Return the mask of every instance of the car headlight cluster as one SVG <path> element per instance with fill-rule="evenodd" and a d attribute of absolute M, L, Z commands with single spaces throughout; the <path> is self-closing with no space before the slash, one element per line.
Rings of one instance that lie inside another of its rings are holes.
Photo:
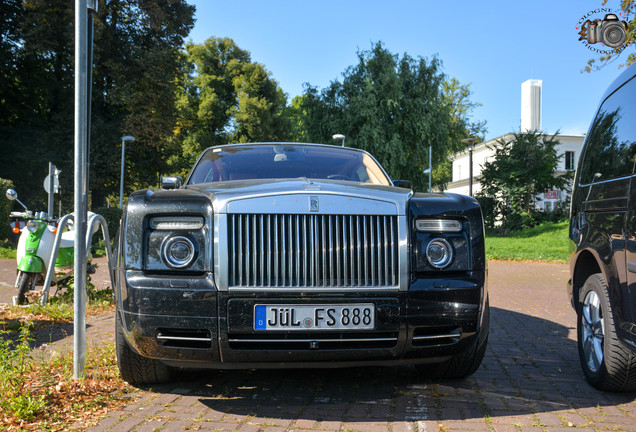
<path fill-rule="evenodd" d="M 164 271 L 168 270 L 193 272 L 202 271 L 206 259 L 204 251 L 206 235 L 205 219 L 200 216 L 160 216 L 149 217 L 146 234 L 147 238 L 147 252 L 145 256 L 145 269 L 152 271 Z"/>
<path fill-rule="evenodd" d="M 444 269 L 449 267 L 453 262 L 455 255 L 454 247 L 447 237 L 457 236 L 462 230 L 462 221 L 454 219 L 418 219 L 415 223 L 415 228 L 418 233 L 422 233 L 425 237 L 422 238 L 422 253 L 425 257 L 429 265 L 435 269 Z"/>
<path fill-rule="evenodd" d="M 426 256 L 429 263 L 434 267 L 440 269 L 447 267 L 452 262 L 453 256 L 453 251 L 452 247 L 448 241 L 442 238 L 435 238 L 429 242 L 426 248 Z"/>
<path fill-rule="evenodd" d="M 167 238 L 164 241 L 161 248 L 162 254 L 162 258 L 165 264 L 171 268 L 180 269 L 187 267 L 192 264 L 196 257 L 197 251 L 192 241 L 187 237 L 179 235 L 175 235 Z"/>

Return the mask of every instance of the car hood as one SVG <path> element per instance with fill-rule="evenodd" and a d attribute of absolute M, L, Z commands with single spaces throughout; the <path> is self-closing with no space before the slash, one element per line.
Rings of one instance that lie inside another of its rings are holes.
<path fill-rule="evenodd" d="M 233 181 L 192 185 L 185 187 L 192 190 L 204 190 L 212 196 L 215 213 L 265 213 L 298 214 L 306 213 L 331 214 L 349 214 L 353 213 L 370 214 L 392 214 L 405 215 L 408 201 L 413 193 L 410 189 L 346 181 L 322 180 L 301 178 L 297 179 L 273 179 L 241 181 Z"/>

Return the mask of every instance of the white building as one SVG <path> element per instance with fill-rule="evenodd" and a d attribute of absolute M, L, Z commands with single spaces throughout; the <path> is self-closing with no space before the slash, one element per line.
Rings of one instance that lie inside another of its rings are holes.
<path fill-rule="evenodd" d="M 536 80 L 530 79 L 521 84 L 521 114 L 520 131 L 524 133 L 529 131 L 542 130 L 542 80 Z M 480 192 L 481 188 L 480 180 L 482 168 L 485 163 L 493 160 L 497 143 L 502 140 L 508 142 L 514 140 L 514 134 L 509 133 L 486 142 L 475 145 L 472 156 L 473 160 L 473 196 Z M 557 154 L 562 155 L 557 170 L 557 174 L 562 174 L 576 169 L 581 149 L 584 139 L 584 135 L 558 135 Z M 468 149 L 451 156 L 452 166 L 452 182 L 447 185 L 447 192 L 469 195 L 469 175 L 470 169 Z M 539 209 L 551 211 L 559 201 L 563 201 L 567 198 L 563 191 L 553 190 L 540 194 L 537 205 Z"/>
<path fill-rule="evenodd" d="M 514 140 L 514 134 L 509 133 L 488 141 L 475 145 L 473 152 L 473 196 L 482 190 L 480 182 L 482 166 L 487 162 L 493 160 L 497 143 L 502 140 L 508 142 Z M 584 139 L 584 135 L 556 135 L 559 142 L 556 153 L 562 155 L 556 172 L 560 174 L 576 169 L 581 149 Z M 447 185 L 446 192 L 469 195 L 469 151 L 465 150 L 451 156 L 452 164 L 452 182 Z M 537 203 L 541 210 L 552 210 L 558 201 L 567 199 L 561 191 L 548 191 L 538 196 L 541 200 Z"/>

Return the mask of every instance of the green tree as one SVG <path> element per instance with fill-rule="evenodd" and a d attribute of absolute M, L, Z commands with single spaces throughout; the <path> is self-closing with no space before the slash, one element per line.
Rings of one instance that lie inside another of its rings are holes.
<path fill-rule="evenodd" d="M 636 39 L 636 0 L 620 0 L 621 9 L 625 14 L 626 17 L 631 18 L 627 23 L 627 29 L 625 42 L 623 46 L 628 47 L 622 51 L 618 50 L 607 49 L 608 53 L 603 55 L 597 59 L 590 59 L 582 71 L 589 72 L 597 70 L 614 61 L 625 51 L 631 47 L 635 47 L 633 43 Z M 628 55 L 624 64 L 620 64 L 619 67 L 628 66 L 636 61 L 636 54 L 632 52 Z M 608 0 L 603 0 L 601 5 L 605 6 Z"/>
<path fill-rule="evenodd" d="M 294 110 L 303 114 L 296 114 L 295 133 L 302 131 L 302 138 L 318 142 L 333 143 L 331 136 L 336 132 L 346 135 L 346 145 L 364 149 L 374 155 L 394 179 L 411 179 L 416 190 L 428 190 L 428 177 L 421 172 L 428 167 L 429 146 L 432 147 L 433 165 L 439 167 L 446 163 L 447 154 L 460 149 L 461 142 L 470 132 L 470 124 L 466 117 L 475 106 L 468 98 L 470 94 L 468 86 L 462 86 L 454 79 L 445 95 L 445 76 L 441 71 L 441 62 L 437 59 L 413 58 L 407 54 L 401 56 L 391 53 L 379 42 L 372 46 L 371 50 L 358 52 L 358 63 L 348 68 L 343 74 L 342 82 L 335 81 L 321 91 L 308 84 L 301 98 L 295 101 Z M 439 169 L 434 171 L 436 184 L 444 183 L 449 180 L 447 170 Z"/>
<path fill-rule="evenodd" d="M 175 88 L 180 77 L 181 47 L 194 22 L 194 7 L 181 0 L 114 0 L 100 3 L 99 12 L 95 18 L 93 72 L 90 188 L 94 206 L 100 206 L 108 195 L 118 195 L 120 142 L 122 135 L 133 135 L 136 139 L 135 145 L 127 149 L 127 184 L 133 186 L 156 184 L 157 173 L 165 169 L 164 155 L 177 150 L 171 140 L 175 123 Z M 73 172 L 74 3 L 66 0 L 4 0 L 0 9 L 1 55 L 2 64 L 1 79 L 0 144 L 7 162 L 0 164 L 0 177 L 13 180 L 21 198 L 34 207 L 41 206 L 45 199 L 42 182 L 47 173 L 48 161 L 52 161 L 63 171 L 60 179 L 67 212 L 71 209 Z"/>
<path fill-rule="evenodd" d="M 172 170 L 183 174 L 190 168 L 198 155 L 209 146 L 234 142 L 275 141 L 284 140 L 290 138 L 292 126 L 286 106 L 287 100 L 286 96 L 263 65 L 251 61 L 250 53 L 240 48 L 230 38 L 210 38 L 202 44 L 189 43 L 186 47 L 187 62 L 183 71 L 184 78 L 177 101 L 178 117 L 176 131 L 176 140 L 181 143 L 181 154 L 171 159 Z"/>
<path fill-rule="evenodd" d="M 556 134 L 548 136 L 537 131 L 532 131 L 527 133 L 515 133 L 513 140 L 500 139 L 497 143 L 493 160 L 485 163 L 482 167 L 481 191 L 480 196 L 491 199 L 494 204 L 495 219 L 501 220 L 504 227 L 514 229 L 525 228 L 534 224 L 535 205 L 537 200 L 537 195 L 551 189 L 569 190 L 572 174 L 557 175 L 557 169 L 559 160 L 563 155 L 557 153 L 558 139 Z"/>
<path fill-rule="evenodd" d="M 486 127 L 486 121 L 471 121 L 472 114 L 473 110 L 482 105 L 471 100 L 472 92 L 470 89 L 470 84 L 462 84 L 455 78 L 451 78 L 443 81 L 442 85 L 443 97 L 443 101 L 450 113 L 449 144 L 448 153 L 453 153 L 461 151 L 465 149 L 467 145 L 461 141 L 468 137 L 473 137 L 483 142 L 487 130 Z M 439 162 L 434 168 L 433 175 L 438 185 L 444 185 L 452 180 L 452 163 L 450 158 L 446 157 Z"/>
<path fill-rule="evenodd" d="M 19 24 L 22 20 L 23 10 L 21 6 L 22 0 L 4 0 L 0 9 L 0 90 L 0 117 L 1 125 L 13 124 L 20 116 L 20 111 L 25 108 L 23 104 L 25 102 L 20 96 L 20 83 L 18 77 L 18 52 L 20 51 L 21 31 Z"/>
<path fill-rule="evenodd" d="M 91 151 L 91 190 L 93 197 L 93 205 L 104 206 L 104 196 L 119 196 L 119 181 L 121 137 L 125 135 L 135 136 L 135 143 L 126 147 L 126 191 L 158 184 L 158 177 L 169 169 L 165 160 L 171 155 L 178 153 L 179 148 L 172 138 L 177 119 L 176 100 L 176 90 L 181 79 L 181 66 L 184 61 L 182 50 L 184 41 L 194 24 L 194 7 L 181 0 L 131 0 L 107 2 L 100 10 L 95 25 L 95 57 Z"/>
<path fill-rule="evenodd" d="M 59 166 L 63 166 L 68 152 L 72 149 L 73 81 L 73 17 L 72 4 L 62 0 L 30 0 L 18 2 L 3 2 L 0 13 L 3 17 L 2 30 L 3 36 L 2 56 L 9 55 L 11 60 L 2 62 L 2 109 L 0 113 L 0 146 L 7 161 L 0 164 L 0 177 L 12 180 L 22 200 L 30 206 L 45 202 L 45 193 L 42 187 L 43 180 L 48 173 L 48 161 L 53 161 Z M 73 173 L 69 167 L 65 172 Z"/>

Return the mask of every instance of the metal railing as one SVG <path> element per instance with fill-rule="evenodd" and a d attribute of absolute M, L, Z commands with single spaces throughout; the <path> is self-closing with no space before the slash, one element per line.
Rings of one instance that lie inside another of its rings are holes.
<path fill-rule="evenodd" d="M 112 261 L 111 243 L 107 223 L 102 215 L 89 212 L 88 215 L 85 249 L 86 253 L 86 260 L 88 261 L 90 252 L 90 248 L 93 234 L 101 227 L 106 249 L 107 260 L 109 275 L 111 283 L 111 287 L 113 286 L 114 276 Z M 68 214 L 61 218 L 58 223 L 58 228 L 53 245 L 42 290 L 41 304 L 44 305 L 48 300 L 51 283 L 55 269 L 55 264 L 62 237 L 63 232 L 66 225 L 70 220 L 74 220 L 74 214 Z"/>

